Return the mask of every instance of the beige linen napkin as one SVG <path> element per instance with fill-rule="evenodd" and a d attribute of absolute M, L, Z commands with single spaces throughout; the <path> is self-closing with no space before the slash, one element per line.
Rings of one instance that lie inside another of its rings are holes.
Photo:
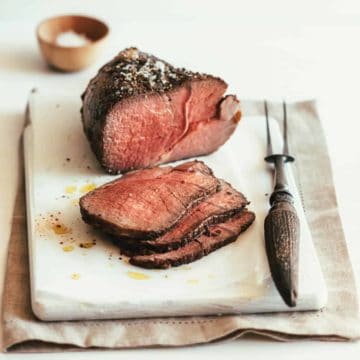
<path fill-rule="evenodd" d="M 295 171 L 307 218 L 325 278 L 329 295 L 328 305 L 322 311 L 268 314 L 195 317 L 139 319 L 128 320 L 41 322 L 32 314 L 30 303 L 29 279 L 24 188 L 22 182 L 18 194 L 13 219 L 13 225 L 9 248 L 7 270 L 3 301 L 3 351 L 55 351 L 67 349 L 92 347 L 115 348 L 154 346 L 178 346 L 203 343 L 229 338 L 236 338 L 248 333 L 259 334 L 280 340 L 290 340 L 306 338 L 324 340 L 352 340 L 360 337 L 358 304 L 354 279 L 338 212 L 329 159 L 324 136 L 314 102 L 300 102 L 288 105 L 289 127 L 289 139 L 292 153 L 296 156 Z M 243 102 L 243 115 L 263 115 L 263 106 L 261 102 Z M 270 114 L 278 120 L 282 119 L 281 104 L 271 103 Z"/>

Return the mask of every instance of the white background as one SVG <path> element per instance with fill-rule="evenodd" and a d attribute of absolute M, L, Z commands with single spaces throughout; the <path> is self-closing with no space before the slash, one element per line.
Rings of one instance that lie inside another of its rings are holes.
<path fill-rule="evenodd" d="M 78 1 L 0 0 L 0 232 L 1 236 L 0 259 L 0 285 L 2 289 L 12 209 L 16 189 L 17 167 L 17 145 L 21 130 L 27 95 L 32 86 L 62 89 L 78 87 L 80 92 L 100 65 L 126 46 L 135 45 L 159 55 L 177 64 L 215 73 L 225 78 L 240 98 L 280 98 L 284 96 L 289 99 L 317 97 L 331 156 L 341 216 L 355 273 L 360 279 L 360 190 L 360 58 L 360 2 L 356 0 L 270 1 L 209 1 L 134 0 L 120 1 Z M 112 29 L 107 49 L 95 65 L 83 72 L 74 74 L 62 74 L 49 71 L 40 58 L 35 37 L 35 25 L 45 17 L 64 13 L 83 13 L 97 16 L 105 20 Z M 185 357 L 204 358 L 240 358 L 309 359 L 321 357 L 358 359 L 360 355 L 360 343 L 341 344 L 312 342 L 284 343 L 248 338 L 239 341 L 177 349 L 157 349 L 55 354 L 51 356 L 55 359 L 91 359 L 104 358 L 115 359 L 181 358 Z M 45 359 L 50 355 L 13 355 L 12 358 Z"/>

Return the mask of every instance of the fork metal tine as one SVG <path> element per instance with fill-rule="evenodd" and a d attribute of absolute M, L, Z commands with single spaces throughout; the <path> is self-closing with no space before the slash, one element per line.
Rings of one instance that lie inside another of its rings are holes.
<path fill-rule="evenodd" d="M 267 156 L 269 156 L 273 154 L 272 149 L 272 145 L 270 129 L 269 122 L 268 111 L 268 107 L 267 102 L 268 101 L 264 100 L 264 107 L 266 119 L 267 140 Z"/>
<path fill-rule="evenodd" d="M 289 155 L 288 137 L 287 132 L 287 114 L 286 103 L 287 102 L 283 101 L 283 110 L 284 128 L 284 145 L 283 152 L 285 155 Z"/>

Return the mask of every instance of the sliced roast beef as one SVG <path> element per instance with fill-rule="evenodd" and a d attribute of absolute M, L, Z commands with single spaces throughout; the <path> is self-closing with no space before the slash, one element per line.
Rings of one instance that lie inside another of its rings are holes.
<path fill-rule="evenodd" d="M 244 209 L 248 202 L 244 195 L 235 190 L 231 185 L 221 180 L 221 187 L 220 191 L 210 196 L 192 209 L 189 213 L 180 220 L 174 228 L 154 240 L 149 240 L 141 241 L 122 238 L 115 241 L 121 248 L 124 254 L 144 254 L 165 252 L 176 249 L 182 246 L 200 235 L 206 231 L 208 225 L 216 224 L 227 220 L 239 213 Z"/>
<path fill-rule="evenodd" d="M 205 234 L 183 246 L 178 249 L 163 253 L 147 255 L 140 255 L 131 257 L 129 261 L 134 265 L 146 268 L 154 268 L 165 269 L 173 266 L 177 266 L 197 260 L 205 256 L 219 248 L 224 246 L 236 240 L 240 233 L 244 232 L 252 223 L 254 221 L 255 217 L 254 213 L 245 210 L 238 216 L 224 223 L 209 226 L 209 233 Z"/>
<path fill-rule="evenodd" d="M 101 164 L 110 173 L 119 173 L 167 162 L 210 153 L 219 148 L 231 135 L 240 119 L 239 103 L 235 96 L 230 95 L 223 98 L 228 85 L 221 79 L 210 75 L 191 72 L 182 68 L 176 68 L 166 62 L 135 48 L 130 48 L 121 52 L 111 61 L 102 67 L 89 84 L 83 95 L 82 119 L 84 130 L 93 150 Z"/>
<path fill-rule="evenodd" d="M 131 173 L 102 186 L 87 194 L 80 199 L 80 209 L 84 221 L 112 235 L 119 237 L 126 237 L 139 238 L 144 240 L 158 237 L 173 228 L 179 220 L 183 218 L 190 210 L 200 202 L 220 189 L 219 180 L 214 177 L 210 169 L 202 162 L 192 161 L 176 167 L 168 167 L 148 169 Z"/>

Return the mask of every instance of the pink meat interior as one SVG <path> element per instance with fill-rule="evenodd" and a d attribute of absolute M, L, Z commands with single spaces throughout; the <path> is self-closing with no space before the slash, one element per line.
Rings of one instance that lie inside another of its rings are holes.
<path fill-rule="evenodd" d="M 177 221 L 194 205 L 205 197 L 217 191 L 219 183 L 217 179 L 205 171 L 209 169 L 201 163 L 190 162 L 187 168 L 183 165 L 176 168 L 169 167 L 149 169 L 130 174 L 112 182 L 102 186 L 81 198 L 80 205 L 83 211 L 103 223 L 111 225 L 111 229 L 115 228 L 118 235 L 127 235 L 131 236 L 132 232 L 140 233 L 165 231 Z"/>
<path fill-rule="evenodd" d="M 211 78 L 190 82 L 168 93 L 157 93 L 135 97 L 119 102 L 109 113 L 104 130 L 103 147 L 103 159 L 105 164 L 111 168 L 118 169 L 131 169 L 145 167 L 162 162 L 169 161 L 200 154 L 209 151 L 214 150 L 229 137 L 233 129 L 224 128 L 224 121 L 230 119 L 220 119 L 218 106 L 226 89 L 226 84 L 218 79 Z M 222 134 L 221 139 L 214 142 L 215 132 Z M 205 146 L 198 142 L 209 142 L 209 139 L 212 143 Z M 187 136 L 191 137 L 190 141 L 186 141 Z"/>

